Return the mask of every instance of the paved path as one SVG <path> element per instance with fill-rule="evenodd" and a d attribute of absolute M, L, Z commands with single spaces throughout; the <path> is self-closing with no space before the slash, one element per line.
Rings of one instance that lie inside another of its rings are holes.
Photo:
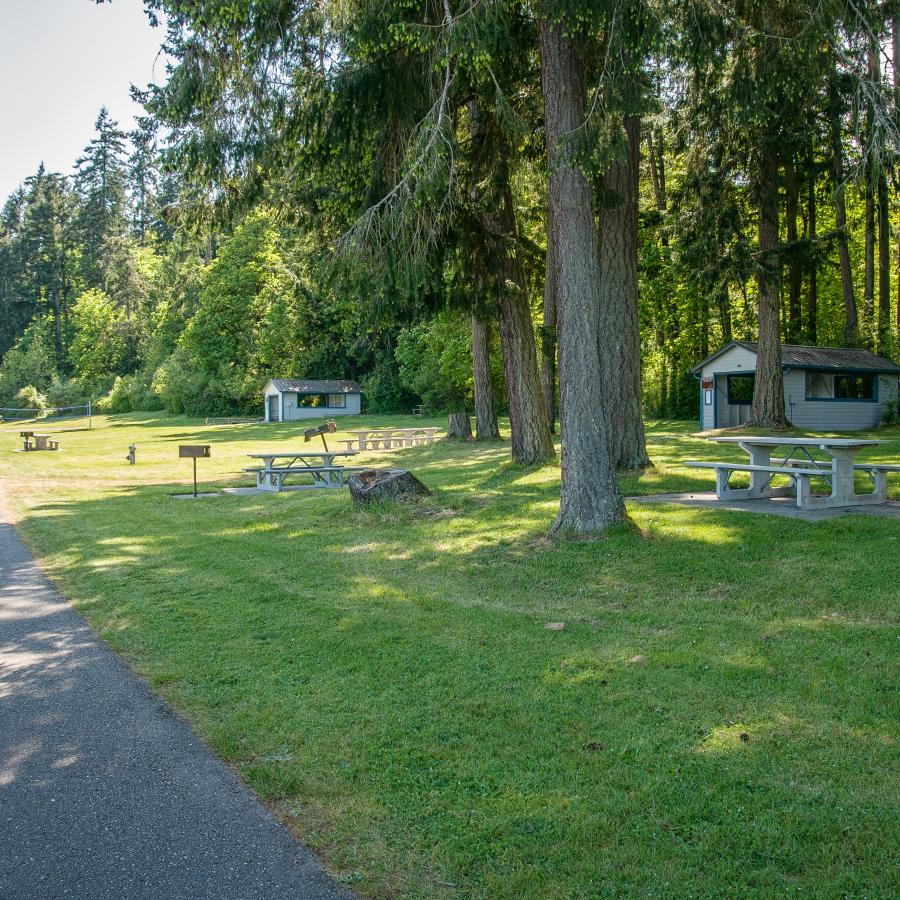
<path fill-rule="evenodd" d="M 312 852 L 297 843 L 147 686 L 128 670 L 47 582 L 10 526 L 0 520 L 0 900 L 72 898 L 158 898 L 168 900 L 279 898 L 334 900 L 351 897 L 325 874 Z"/>

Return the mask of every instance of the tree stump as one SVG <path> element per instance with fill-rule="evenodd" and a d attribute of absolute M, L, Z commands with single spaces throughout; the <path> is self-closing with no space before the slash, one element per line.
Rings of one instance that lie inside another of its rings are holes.
<path fill-rule="evenodd" d="M 398 469 L 373 469 L 352 474 L 349 479 L 349 488 L 351 496 L 356 504 L 369 505 L 372 501 L 385 500 L 397 501 L 431 494 L 430 490 L 409 471 Z"/>
<path fill-rule="evenodd" d="M 471 428 L 470 415 L 466 412 L 451 412 L 448 418 L 447 437 L 469 441 L 473 439 Z"/>

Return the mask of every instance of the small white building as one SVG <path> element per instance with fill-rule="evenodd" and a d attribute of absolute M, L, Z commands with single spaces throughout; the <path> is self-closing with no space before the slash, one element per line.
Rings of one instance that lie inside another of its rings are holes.
<path fill-rule="evenodd" d="M 786 417 L 795 427 L 813 431 L 838 431 L 866 429 L 880 424 L 887 401 L 897 402 L 900 365 L 861 349 L 782 345 Z M 733 341 L 691 369 L 700 384 L 700 430 L 734 427 L 744 424 L 749 416 L 755 380 L 757 343 Z"/>
<path fill-rule="evenodd" d="M 265 422 L 286 421 L 361 414 L 361 387 L 356 381 L 342 380 L 338 381 L 291 379 L 272 379 L 265 385 L 264 396 Z"/>

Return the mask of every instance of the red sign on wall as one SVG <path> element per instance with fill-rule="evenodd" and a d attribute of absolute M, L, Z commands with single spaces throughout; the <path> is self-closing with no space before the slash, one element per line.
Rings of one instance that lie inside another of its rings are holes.
<path fill-rule="evenodd" d="M 702 389 L 713 389 L 713 377 L 704 377 L 702 380 Z"/>

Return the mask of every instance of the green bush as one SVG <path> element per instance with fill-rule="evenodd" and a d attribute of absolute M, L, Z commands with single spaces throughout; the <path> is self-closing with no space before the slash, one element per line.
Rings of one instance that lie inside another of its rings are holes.
<path fill-rule="evenodd" d="M 177 348 L 158 368 L 152 378 L 152 390 L 168 411 L 177 414 L 187 413 L 196 408 L 203 393 L 205 379 L 199 374 L 191 363 L 189 353 L 183 348 Z"/>
<path fill-rule="evenodd" d="M 123 413 L 133 411 L 132 400 L 132 394 L 134 378 L 129 375 L 116 377 L 109 392 L 95 404 L 95 409 L 100 412 L 109 413 Z"/>
<path fill-rule="evenodd" d="M 40 329 L 41 321 L 35 321 L 25 332 L 14 347 L 7 352 L 0 365 L 0 406 L 15 406 L 19 402 L 15 399 L 20 391 L 28 387 L 41 392 L 49 388 L 54 376 L 54 364 L 51 346 L 45 340 Z"/>
<path fill-rule="evenodd" d="M 46 404 L 51 407 L 69 407 L 81 405 L 87 402 L 80 384 L 77 380 L 61 379 L 57 377 L 51 383 L 46 392 Z"/>
<path fill-rule="evenodd" d="M 395 355 L 399 365 L 399 378 L 401 385 L 421 398 L 422 403 L 427 413 L 439 413 L 473 409 L 472 365 L 471 360 L 471 333 L 467 322 L 459 314 L 443 313 L 433 319 L 405 329 L 399 333 Z"/>
<path fill-rule="evenodd" d="M 44 410 L 47 405 L 46 397 L 33 385 L 27 385 L 19 390 L 15 395 L 14 399 L 20 408 L 29 409 Z"/>
<path fill-rule="evenodd" d="M 367 411 L 380 414 L 407 413 L 418 403 L 417 396 L 406 389 L 400 380 L 397 361 L 391 356 L 380 361 L 362 381 L 362 387 Z"/>
<path fill-rule="evenodd" d="M 886 401 L 884 410 L 882 416 L 882 424 L 889 425 L 898 424 L 900 421 L 900 405 L 895 399 Z"/>

